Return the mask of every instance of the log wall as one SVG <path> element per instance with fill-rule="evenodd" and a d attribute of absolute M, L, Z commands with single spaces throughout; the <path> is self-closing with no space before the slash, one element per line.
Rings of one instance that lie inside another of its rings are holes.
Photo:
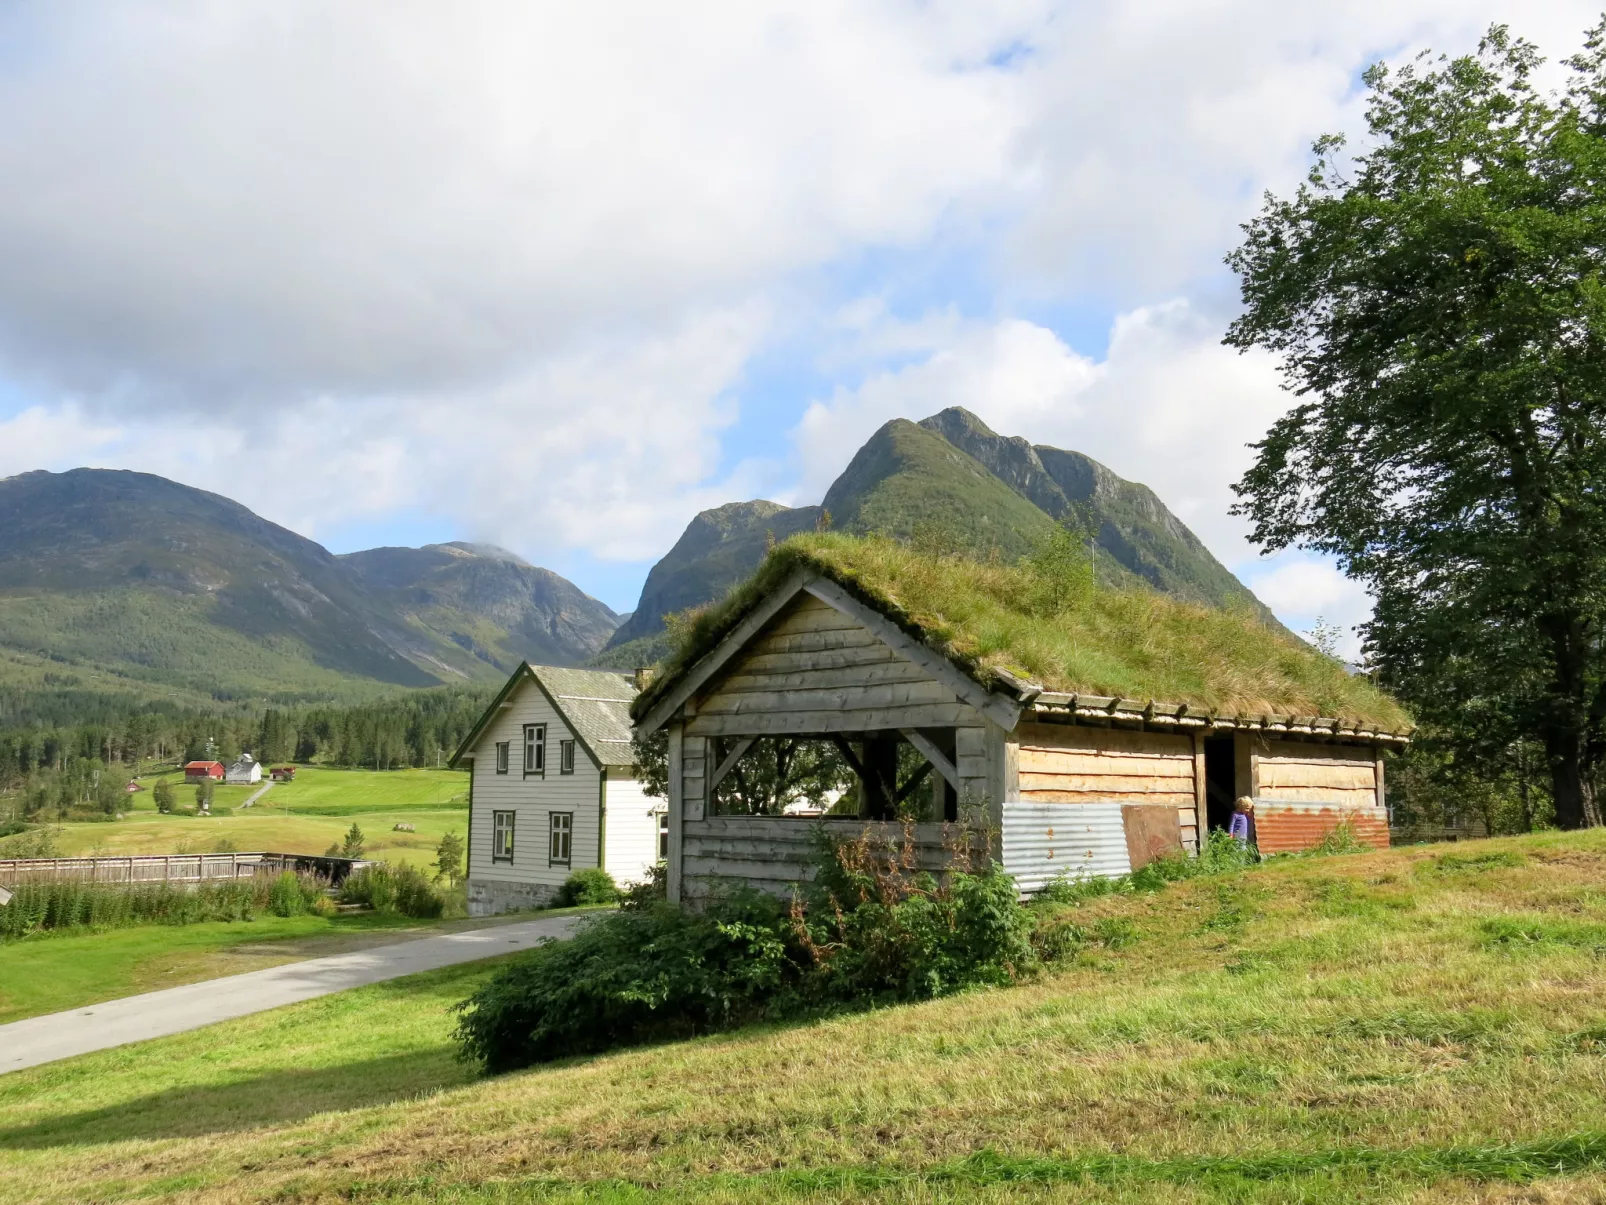
<path fill-rule="evenodd" d="M 1340 807 L 1375 807 L 1380 805 L 1375 752 L 1368 747 L 1274 740 L 1268 740 L 1257 753 L 1255 764 L 1255 794 L 1258 799 L 1308 803 L 1325 803 Z"/>
<path fill-rule="evenodd" d="M 1017 728 L 1019 799 L 1024 803 L 1105 804 L 1164 807 L 1174 815 L 1182 847 L 1197 850 L 1197 774 L 1202 774 L 1202 760 L 1197 759 L 1190 735 L 1144 732 L 1095 727 L 1024 723 Z"/>

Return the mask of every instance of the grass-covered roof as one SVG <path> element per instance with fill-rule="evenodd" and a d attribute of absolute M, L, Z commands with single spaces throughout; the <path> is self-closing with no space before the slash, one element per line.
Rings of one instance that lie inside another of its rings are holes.
<path fill-rule="evenodd" d="M 980 562 L 962 557 L 923 554 L 890 539 L 827 532 L 795 536 L 775 548 L 748 581 L 679 629 L 675 648 L 650 688 L 639 697 L 631 711 L 639 719 L 683 672 L 714 648 L 747 613 L 797 569 L 812 570 L 834 581 L 990 687 L 1000 671 L 1040 684 L 1048 691 L 1178 704 L 1230 717 L 1329 717 L 1357 727 L 1396 732 L 1411 728 L 1411 718 L 1395 700 L 1336 661 L 1242 610 L 1223 610 L 1181 601 L 1149 590 L 1102 588 L 1052 564 Z"/>

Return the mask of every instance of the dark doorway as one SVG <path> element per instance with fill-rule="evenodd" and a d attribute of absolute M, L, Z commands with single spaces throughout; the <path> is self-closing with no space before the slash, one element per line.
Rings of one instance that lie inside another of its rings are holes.
<path fill-rule="evenodd" d="M 1205 743 L 1205 773 L 1207 793 L 1206 823 L 1210 830 L 1228 830 L 1235 800 L 1235 752 L 1234 737 L 1209 738 Z"/>

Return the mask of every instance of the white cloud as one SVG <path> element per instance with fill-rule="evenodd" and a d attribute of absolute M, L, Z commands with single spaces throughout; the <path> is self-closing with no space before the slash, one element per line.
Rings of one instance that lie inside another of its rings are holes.
<path fill-rule="evenodd" d="M 1372 600 L 1360 584 L 1346 577 L 1331 563 L 1294 551 L 1261 563 L 1243 574 L 1246 583 L 1285 623 L 1302 632 L 1308 632 L 1318 621 L 1341 628 L 1342 633 L 1337 652 L 1353 660 L 1360 656 L 1360 642 L 1354 627 L 1370 619 Z"/>
<path fill-rule="evenodd" d="M 0 27 L 17 67 L 0 73 L 0 354 L 16 373 L 96 399 L 227 408 L 316 394 L 343 396 L 502 385 L 536 359 L 603 327 L 675 325 L 689 309 L 743 302 L 781 275 L 863 245 L 918 242 L 948 204 L 1008 178 L 1007 147 L 1016 126 L 1008 72 L 986 66 L 987 54 L 1030 15 L 1004 12 L 995 20 L 928 19 L 900 4 L 530 6 L 493 0 L 452 5 L 249 0 L 236 4 L 9 5 Z"/>
<path fill-rule="evenodd" d="M 900 0 L 539 6 L 492 0 L 443 5 L 411 0 L 185 0 L 66 5 L 18 1 L 0 9 L 0 394 L 23 398 L 0 424 L 0 472 L 86 462 L 149 469 L 218 490 L 311 534 L 367 516 L 423 512 L 536 557 L 572 547 L 627 560 L 661 552 L 696 507 L 786 486 L 772 475 L 794 428 L 797 500 L 814 501 L 860 440 L 886 418 L 965 404 L 1001 431 L 1081 449 L 1156 490 L 1231 565 L 1245 562 L 1244 525 L 1225 515 L 1250 442 L 1285 405 L 1266 360 L 1222 349 L 1221 260 L 1264 187 L 1287 190 L 1317 133 L 1359 127 L 1358 71 L 1380 55 L 1469 47 L 1503 8 L 1493 0 L 1375 0 L 1298 6 L 1270 0 L 1027 0 L 985 5 Z M 796 343 L 826 382 L 807 411 L 767 417 L 774 442 L 731 470 L 720 441 L 735 419 L 777 404 L 749 383 L 767 350 Z M 1549 0 L 1508 18 L 1558 58 L 1575 48 L 1597 1 Z M 1090 360 L 1034 313 L 1117 314 L 1108 348 Z M 273 450 L 242 474 L 240 453 Z"/>
<path fill-rule="evenodd" d="M 1075 352 L 1047 328 L 1017 319 L 967 324 L 938 317 L 895 327 L 891 334 L 867 327 L 863 336 L 875 345 L 890 341 L 911 348 L 910 331 L 928 338 L 925 357 L 811 404 L 794 434 L 803 467 L 801 497 L 815 501 L 860 443 L 883 422 L 895 417 L 918 419 L 954 404 L 972 410 L 997 432 L 1085 452 L 1125 477 L 1148 484 L 1230 566 L 1253 554 L 1244 541 L 1246 525 L 1226 514 L 1233 500 L 1229 485 L 1251 464 L 1248 446 L 1288 404 L 1269 360 L 1258 354 L 1242 355 L 1221 345 L 1219 324 L 1177 300 L 1124 313 L 1114 323 L 1106 359 L 1097 363 Z"/>

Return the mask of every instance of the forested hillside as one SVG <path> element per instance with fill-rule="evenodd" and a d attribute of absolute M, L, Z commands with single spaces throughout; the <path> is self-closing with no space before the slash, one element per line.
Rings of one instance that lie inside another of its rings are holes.
<path fill-rule="evenodd" d="M 0 724 L 60 723 L 151 708 L 228 710 L 234 703 L 294 705 L 322 701 L 356 702 L 406 687 L 499 682 L 523 659 L 576 665 L 600 649 L 619 622 L 612 611 L 562 578 L 499 549 L 467 544 L 378 549 L 341 557 L 229 500 L 146 473 L 83 469 L 62 473 L 33 472 L 0 482 Z"/>

